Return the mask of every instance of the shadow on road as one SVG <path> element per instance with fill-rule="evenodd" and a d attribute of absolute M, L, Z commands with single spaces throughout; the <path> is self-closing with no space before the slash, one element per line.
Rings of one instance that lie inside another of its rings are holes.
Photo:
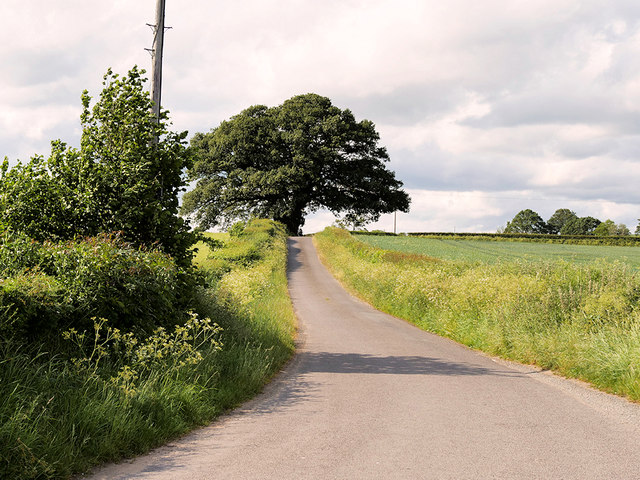
<path fill-rule="evenodd" d="M 296 237 L 289 237 L 287 240 L 287 274 L 289 275 L 293 272 L 301 268 L 303 263 L 298 259 L 301 253 L 301 249 L 295 246 Z"/>
<path fill-rule="evenodd" d="M 504 369 L 492 369 L 470 364 L 448 362 L 435 358 L 416 356 L 378 356 L 352 353 L 302 352 L 300 373 L 316 372 L 343 373 L 414 375 L 477 376 L 483 375 L 496 376 L 522 377 L 520 373 Z"/>

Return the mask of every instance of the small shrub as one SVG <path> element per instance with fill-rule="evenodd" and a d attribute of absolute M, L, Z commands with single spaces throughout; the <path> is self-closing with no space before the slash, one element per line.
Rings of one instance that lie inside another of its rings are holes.
<path fill-rule="evenodd" d="M 116 235 L 102 235 L 94 238 L 47 246 L 52 257 L 53 273 L 65 286 L 66 294 L 73 306 L 76 316 L 68 326 L 83 329 L 90 327 L 91 317 L 106 317 L 114 327 L 126 330 L 139 330 L 150 332 L 156 327 L 179 323 L 183 320 L 179 298 L 180 270 L 170 257 L 157 250 L 137 249 L 123 241 Z"/>
<path fill-rule="evenodd" d="M 230 237 L 238 238 L 239 237 L 243 234 L 246 226 L 246 222 L 242 221 L 238 221 L 231 226 L 228 231 Z"/>
<path fill-rule="evenodd" d="M 36 272 L 32 272 L 8 278 L 0 281 L 0 339 L 21 338 L 33 336 L 35 332 L 54 331 L 65 317 L 69 316 L 71 309 L 64 294 L 64 288 L 55 278 Z"/>
<path fill-rule="evenodd" d="M 28 270 L 42 269 L 49 265 L 47 256 L 43 250 L 42 244 L 23 234 L 6 231 L 0 234 L 0 277 L 4 278 L 23 273 Z"/>

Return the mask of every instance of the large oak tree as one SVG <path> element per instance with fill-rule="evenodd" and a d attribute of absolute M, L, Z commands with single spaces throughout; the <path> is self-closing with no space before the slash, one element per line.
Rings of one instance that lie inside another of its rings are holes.
<path fill-rule="evenodd" d="M 184 196 L 182 213 L 190 216 L 202 229 L 252 216 L 271 218 L 284 224 L 292 234 L 298 233 L 306 214 L 324 208 L 347 218 L 374 221 L 382 214 L 398 210 L 408 212 L 410 200 L 402 188 L 402 184 L 385 165 L 389 158 L 386 149 L 378 145 L 379 136 L 373 123 L 367 120 L 356 121 L 351 111 L 333 106 L 329 99 L 315 94 L 308 94 L 293 97 L 277 107 L 253 106 L 224 122 L 207 134 L 197 133 L 191 141 L 196 154 L 194 165 L 189 172 L 190 179 L 197 182 L 195 188 Z"/>

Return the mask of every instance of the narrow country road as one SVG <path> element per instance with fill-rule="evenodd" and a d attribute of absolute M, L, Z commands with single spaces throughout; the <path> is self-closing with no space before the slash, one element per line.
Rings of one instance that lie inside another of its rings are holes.
<path fill-rule="evenodd" d="M 494 360 L 381 313 L 348 295 L 319 262 L 310 237 L 289 240 L 289 290 L 300 322 L 300 351 L 284 372 L 259 397 L 219 421 L 136 460 L 104 468 L 95 473 L 92 479 L 235 479 L 640 479 L 640 406 L 533 369 Z"/>

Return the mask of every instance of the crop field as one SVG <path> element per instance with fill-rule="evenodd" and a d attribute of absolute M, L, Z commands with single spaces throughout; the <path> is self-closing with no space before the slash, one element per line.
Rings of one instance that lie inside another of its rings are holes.
<path fill-rule="evenodd" d="M 564 260 L 571 263 L 582 264 L 590 263 L 602 259 L 611 262 L 617 261 L 625 263 L 636 269 L 640 269 L 640 247 L 628 246 L 582 245 L 526 242 L 449 239 L 421 237 L 358 235 L 356 238 L 371 245 L 387 250 L 399 251 L 407 253 L 426 255 L 447 260 L 459 260 L 475 262 L 495 263 L 509 261 L 545 261 Z"/>

